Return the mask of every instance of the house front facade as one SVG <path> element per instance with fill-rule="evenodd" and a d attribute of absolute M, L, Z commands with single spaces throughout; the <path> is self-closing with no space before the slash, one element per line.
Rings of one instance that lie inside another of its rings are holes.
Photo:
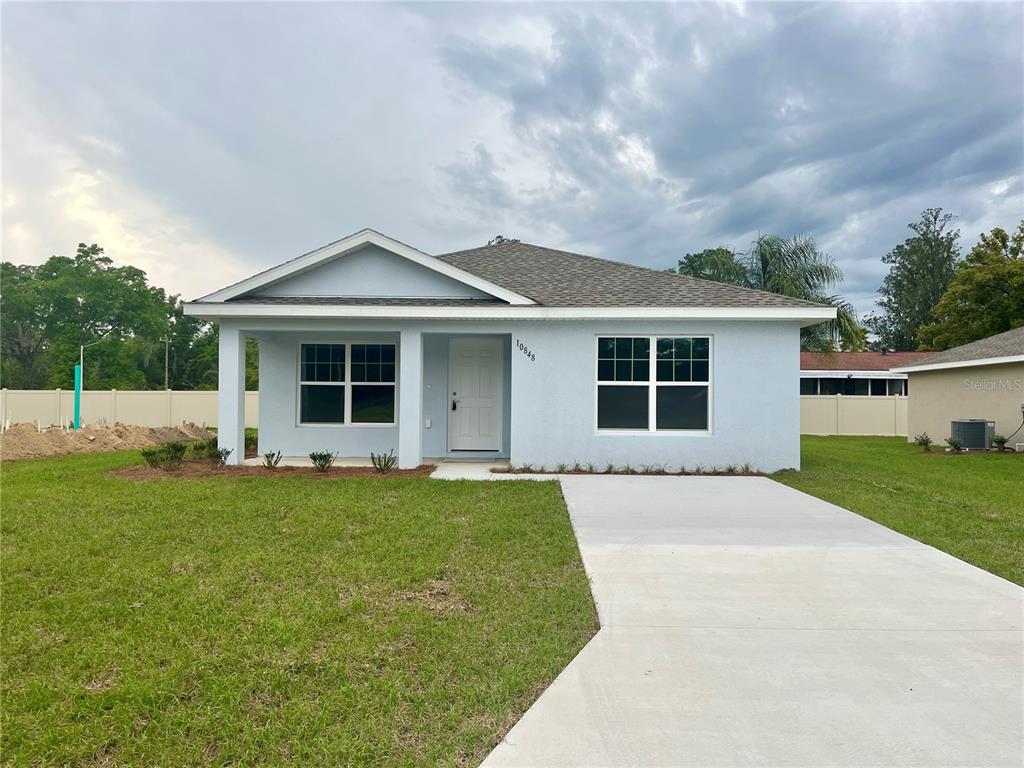
<path fill-rule="evenodd" d="M 835 310 L 823 305 L 516 242 L 507 242 L 439 256 L 430 255 L 371 230 L 364 230 L 185 305 L 185 313 L 220 323 L 218 442 L 232 451 L 229 462 L 240 463 L 243 457 L 245 339 L 255 337 L 259 346 L 259 449 L 298 457 L 325 450 L 346 458 L 395 451 L 403 469 L 440 459 L 508 459 L 515 465 L 661 466 L 672 469 L 750 464 L 763 471 L 799 466 L 799 333 L 802 326 L 833 319 Z"/>

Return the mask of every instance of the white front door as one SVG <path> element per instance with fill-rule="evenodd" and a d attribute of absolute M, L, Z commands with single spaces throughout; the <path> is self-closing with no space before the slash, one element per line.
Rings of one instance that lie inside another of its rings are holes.
<path fill-rule="evenodd" d="M 502 341 L 498 338 L 451 338 L 449 356 L 450 367 L 448 407 L 449 411 L 448 434 L 449 450 L 499 451 L 501 447 L 503 379 L 502 358 Z"/>

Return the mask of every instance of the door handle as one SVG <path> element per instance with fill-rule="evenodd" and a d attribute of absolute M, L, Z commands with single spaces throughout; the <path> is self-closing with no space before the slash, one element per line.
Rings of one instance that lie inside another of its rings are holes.
<path fill-rule="evenodd" d="M 457 408 L 457 400 L 453 399 L 452 402 L 452 406 L 451 410 L 456 412 Z"/>

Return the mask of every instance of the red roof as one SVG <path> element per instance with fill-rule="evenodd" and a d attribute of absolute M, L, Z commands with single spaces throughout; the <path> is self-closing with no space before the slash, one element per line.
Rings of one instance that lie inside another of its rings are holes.
<path fill-rule="evenodd" d="M 800 367 L 801 371 L 816 370 L 873 371 L 886 371 L 891 368 L 909 365 L 934 354 L 933 352 L 836 352 L 830 353 L 800 352 Z"/>

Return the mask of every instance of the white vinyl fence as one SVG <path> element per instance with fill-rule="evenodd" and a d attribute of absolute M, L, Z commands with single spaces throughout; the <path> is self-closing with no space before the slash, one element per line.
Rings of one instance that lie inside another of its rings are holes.
<path fill-rule="evenodd" d="M 110 391 L 85 391 L 82 395 L 82 419 L 85 424 L 113 424 L 117 422 L 142 426 L 174 426 L 185 422 L 213 426 L 217 421 L 217 393 L 213 391 Z M 882 396 L 820 395 L 801 397 L 801 433 L 820 435 L 872 435 L 907 436 L 907 397 Z M 12 390 L 2 389 L 0 393 L 0 418 L 5 424 L 38 423 L 43 427 L 67 424 L 73 417 L 73 390 Z M 258 427 L 258 392 L 246 392 L 246 426 Z"/>
<path fill-rule="evenodd" d="M 188 421 L 201 426 L 215 426 L 217 422 L 217 391 L 178 391 L 170 390 L 144 391 L 92 390 L 82 392 L 81 413 L 83 423 L 88 425 L 121 423 L 146 427 L 175 426 Z M 1 389 L 0 394 L 0 417 L 5 425 L 20 423 L 38 423 L 42 427 L 65 425 L 74 418 L 74 392 L 70 390 L 15 390 Z M 246 426 L 257 427 L 258 409 L 258 392 L 246 392 Z"/>
<path fill-rule="evenodd" d="M 908 419 L 908 397 L 902 396 L 805 395 L 801 395 L 801 433 L 815 435 L 907 436 Z"/>

